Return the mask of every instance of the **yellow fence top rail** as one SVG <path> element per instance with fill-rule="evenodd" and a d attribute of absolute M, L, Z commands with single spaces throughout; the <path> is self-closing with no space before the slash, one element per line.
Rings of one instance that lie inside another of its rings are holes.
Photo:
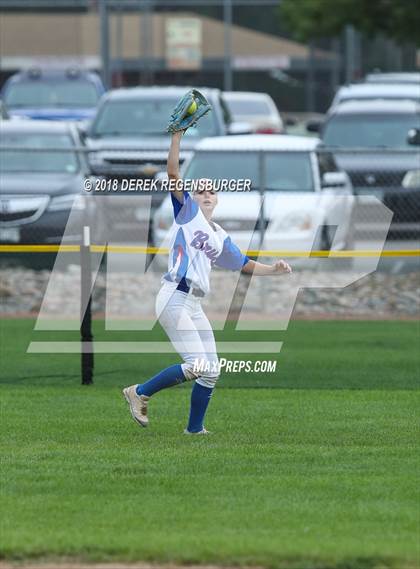
<path fill-rule="evenodd" d="M 243 253 L 253 257 L 263 256 L 270 257 L 324 257 L 333 258 L 366 257 L 415 257 L 420 256 L 420 249 L 397 249 L 378 252 L 377 250 L 356 250 L 330 251 L 326 250 L 306 251 L 280 250 L 254 250 L 242 251 Z M 80 245 L 11 245 L 0 245 L 0 253 L 59 253 L 80 252 Z M 89 250 L 93 253 L 103 253 L 142 254 L 168 254 L 169 250 L 165 248 L 152 247 L 129 245 L 91 245 Z"/>

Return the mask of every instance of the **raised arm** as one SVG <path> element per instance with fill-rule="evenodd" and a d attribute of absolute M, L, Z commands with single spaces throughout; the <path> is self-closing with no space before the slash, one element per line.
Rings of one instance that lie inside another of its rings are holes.
<path fill-rule="evenodd" d="M 287 273 L 291 273 L 292 270 L 289 264 L 283 260 L 278 261 L 272 265 L 270 265 L 251 260 L 249 260 L 242 268 L 242 272 L 254 274 L 258 276 L 267 276 L 276 274 Z"/>
<path fill-rule="evenodd" d="M 171 135 L 171 142 L 167 162 L 167 172 L 169 180 L 173 180 L 176 181 L 181 180 L 179 170 L 179 160 L 180 144 L 183 133 L 182 131 L 177 131 Z M 183 190 L 181 189 L 179 190 L 174 190 L 173 194 L 180 203 L 183 203 L 184 199 Z"/>

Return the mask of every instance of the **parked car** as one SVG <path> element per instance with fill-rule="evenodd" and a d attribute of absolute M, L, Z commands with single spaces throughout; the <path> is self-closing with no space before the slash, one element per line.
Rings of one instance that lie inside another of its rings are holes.
<path fill-rule="evenodd" d="M 389 73 L 372 73 L 367 75 L 365 79 L 365 83 L 379 83 L 402 84 L 412 84 L 416 85 L 420 87 L 420 73 L 416 72 L 393 72 Z"/>
<path fill-rule="evenodd" d="M 408 100 L 420 102 L 420 89 L 419 85 L 413 84 L 402 84 L 360 83 L 340 87 L 333 99 L 331 107 L 333 107 L 340 103 L 351 100 L 362 100 L 362 101 L 379 99 L 382 100 Z"/>
<path fill-rule="evenodd" d="M 279 112 L 272 98 L 267 93 L 247 92 L 241 92 L 235 91 L 233 92 L 224 92 L 223 96 L 228 106 L 234 121 L 246 123 L 249 123 L 253 132 L 264 134 L 278 134 L 284 132 L 284 125 Z"/>
<path fill-rule="evenodd" d="M 90 205 L 88 199 L 80 196 L 83 191 L 83 184 L 87 171 L 87 163 L 71 147 L 80 144 L 77 131 L 74 126 L 68 123 L 45 121 L 3 121 L 0 125 L 1 158 L 0 163 L 0 243 L 60 243 L 72 206 L 76 216 L 86 214 Z M 70 240 L 79 240 L 80 234 L 68 236 Z M 31 152 L 30 147 L 35 147 L 39 151 Z M 43 152 L 42 148 L 51 149 Z"/>
<path fill-rule="evenodd" d="M 420 143 L 420 104 L 412 101 L 349 101 L 332 108 L 329 112 L 321 130 L 321 137 L 326 146 L 335 148 L 335 158 L 340 167 L 349 174 L 356 195 L 374 195 L 393 211 L 392 234 L 410 234 L 420 231 L 420 153 L 417 145 Z M 363 215 L 367 230 L 372 221 L 365 211 Z"/>
<path fill-rule="evenodd" d="M 1 92 L 1 96 L 4 100 L 12 117 L 59 121 L 60 120 L 84 121 L 89 120 L 94 116 L 97 104 L 104 91 L 104 87 L 98 74 L 71 68 L 67 70 L 49 70 L 33 69 L 17 73 L 7 80 Z"/>
<path fill-rule="evenodd" d="M 147 178 L 152 179 L 160 171 L 166 168 L 166 164 L 170 141 L 166 128 L 170 116 L 176 104 L 189 87 L 137 87 L 109 91 L 101 101 L 94 119 L 85 136 L 85 143 L 93 152 L 89 153 L 89 161 L 93 174 L 114 180 Z M 181 164 L 203 137 L 226 135 L 231 127 L 230 115 L 219 90 L 200 88 L 212 107 L 212 111 L 203 117 L 195 127 L 188 129 L 183 138 L 180 161 Z M 117 201 L 114 193 L 104 199 L 113 199 L 113 207 L 107 207 L 108 212 L 112 212 L 112 219 L 108 219 L 115 232 L 121 229 L 121 238 L 131 239 L 135 231 L 139 231 L 138 221 L 134 216 L 132 195 L 125 197 L 120 194 Z M 165 196 L 155 191 L 152 195 L 152 208 L 155 209 Z M 150 218 L 149 211 L 145 212 L 143 223 L 149 225 Z M 149 192 L 143 195 L 151 196 Z M 144 234 L 143 227 L 140 232 Z"/>
<path fill-rule="evenodd" d="M 215 218 L 242 249 L 260 249 L 259 215 L 261 202 L 259 172 L 261 155 L 265 162 L 264 184 L 265 194 L 263 210 L 264 214 L 263 225 L 265 232 L 264 248 L 269 249 L 284 249 L 300 251 L 315 249 L 330 249 L 334 238 L 334 248 L 341 249 L 352 247 L 352 231 L 351 218 L 353 198 L 350 180 L 344 172 L 338 171 L 332 154 L 322 151 L 319 139 L 304 137 L 276 135 L 271 136 L 251 135 L 245 136 L 205 139 L 198 144 L 192 157 L 185 163 L 182 174 L 185 179 L 209 178 L 214 179 L 251 179 L 251 192 L 219 192 Z M 170 196 L 167 196 L 154 217 L 154 242 L 159 247 L 164 241 L 173 221 L 173 213 Z M 348 197 L 338 204 L 336 199 L 337 195 Z M 339 226 L 334 237 L 331 225 Z M 336 216 L 331 224 L 332 216 Z"/>
<path fill-rule="evenodd" d="M 189 87 L 137 87 L 111 90 L 102 98 L 96 114 L 85 136 L 86 144 L 96 152 L 90 154 L 90 162 L 93 170 L 96 174 L 114 177 L 123 176 L 143 177 L 150 178 L 165 166 L 171 137 L 166 131 L 167 122 L 176 104 Z M 212 107 L 212 111 L 202 118 L 195 127 L 188 129 L 183 139 L 183 151 L 180 157 L 182 161 L 195 146 L 201 138 L 209 136 L 220 136 L 229 133 L 230 115 L 218 89 L 200 89 L 207 98 Z M 131 148 L 132 152 L 121 152 L 121 149 Z"/>

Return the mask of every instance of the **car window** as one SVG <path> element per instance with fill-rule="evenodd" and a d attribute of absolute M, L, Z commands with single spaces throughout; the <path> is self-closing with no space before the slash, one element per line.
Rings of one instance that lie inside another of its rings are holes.
<path fill-rule="evenodd" d="M 25 81 L 13 84 L 7 89 L 5 96 L 6 104 L 11 107 L 95 107 L 99 98 L 99 94 L 95 86 L 91 83 L 87 81 L 74 80 L 62 81 L 47 81 L 43 82 L 37 79 L 37 82 L 33 81 Z"/>
<path fill-rule="evenodd" d="M 227 102 L 230 110 L 233 115 L 267 115 L 271 114 L 271 110 L 270 106 L 267 101 L 259 99 L 234 99 L 236 98 L 230 99 Z"/>
<path fill-rule="evenodd" d="M 129 100 L 108 101 L 101 108 L 92 126 L 91 135 L 99 137 L 109 135 L 131 136 L 142 135 L 166 135 L 166 129 L 169 117 L 178 102 L 177 98 L 163 99 L 143 99 Z M 208 113 L 198 122 L 196 126 L 188 129 L 185 136 L 198 137 L 210 136 L 217 134 L 214 113 Z"/>
<path fill-rule="evenodd" d="M 403 147 L 408 146 L 407 137 L 409 129 L 414 128 L 420 128 L 420 117 L 417 115 L 404 114 L 380 114 L 370 115 L 366 114 L 354 115 L 335 115 L 326 123 L 323 134 L 323 140 L 326 145 L 348 147 Z"/>
<path fill-rule="evenodd" d="M 1 150 L 0 155 L 0 172 L 40 172 L 63 173 L 74 173 L 78 171 L 80 166 L 76 153 L 70 150 L 65 150 L 73 145 L 72 138 L 66 134 L 23 133 L 15 133 L 1 132 L 1 146 L 17 147 L 19 150 Z M 38 151 L 33 152 L 28 148 L 65 149 L 61 152 L 55 151 L 46 151 L 42 152 Z"/>
<path fill-rule="evenodd" d="M 326 172 L 335 172 L 340 171 L 335 161 L 333 154 L 329 152 L 319 151 L 317 154 L 319 169 L 321 178 Z"/>
<path fill-rule="evenodd" d="M 185 179 L 209 178 L 214 179 L 251 179 L 252 190 L 259 190 L 259 155 L 255 152 L 197 152 L 192 159 L 185 173 Z M 265 176 L 265 188 L 269 191 L 307 192 L 314 191 L 314 186 L 309 152 L 267 152 L 265 156 L 266 171 Z"/>
<path fill-rule="evenodd" d="M 225 125 L 229 125 L 232 121 L 232 118 L 231 113 L 229 107 L 227 103 L 224 99 L 222 95 L 221 97 L 220 95 L 219 100 L 223 115 L 223 118 Z"/>

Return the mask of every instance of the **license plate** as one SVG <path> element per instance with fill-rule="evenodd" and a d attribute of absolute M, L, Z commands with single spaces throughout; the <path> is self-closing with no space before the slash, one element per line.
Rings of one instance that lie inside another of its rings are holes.
<path fill-rule="evenodd" d="M 19 228 L 14 227 L 12 228 L 0 228 L 0 242 L 18 243 L 20 240 L 20 232 Z"/>

